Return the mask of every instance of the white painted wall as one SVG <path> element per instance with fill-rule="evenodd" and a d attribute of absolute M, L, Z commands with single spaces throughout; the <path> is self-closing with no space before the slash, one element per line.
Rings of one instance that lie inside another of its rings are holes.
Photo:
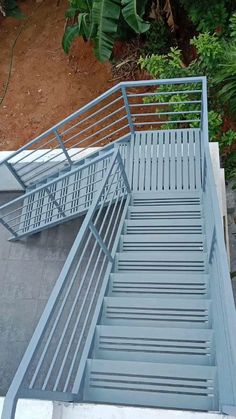
<path fill-rule="evenodd" d="M 17 409 L 15 419 L 236 419 L 232 416 L 222 415 L 217 413 L 197 412 L 174 410 L 144 408 L 140 408 L 125 406 L 106 405 L 98 404 L 66 404 L 54 403 L 46 401 L 34 400 L 28 400 L 20 399 L 17 405 Z M 5 398 L 0 398 L 0 417 L 1 415 L 4 399 Z"/>
<path fill-rule="evenodd" d="M 20 399 L 17 405 L 17 409 L 15 417 L 15 419 L 52 419 L 53 415 L 53 404 L 52 402 L 36 400 L 28 400 Z M 0 397 L 0 417 L 2 411 L 4 399 L 3 397 Z"/>
<path fill-rule="evenodd" d="M 53 412 L 53 419 L 224 419 L 222 418 L 233 419 L 233 416 L 227 416 L 215 413 L 204 413 L 185 411 L 144 408 L 140 408 L 124 406 L 105 405 L 87 404 L 81 404 L 63 405 L 55 402 Z"/>

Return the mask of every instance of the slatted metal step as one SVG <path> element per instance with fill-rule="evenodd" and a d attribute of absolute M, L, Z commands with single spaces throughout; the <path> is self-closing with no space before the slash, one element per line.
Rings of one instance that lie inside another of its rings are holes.
<path fill-rule="evenodd" d="M 185 367 L 181 364 L 156 363 L 144 362 L 135 363 L 130 361 L 96 360 L 88 359 L 87 364 L 86 377 L 84 393 L 84 400 L 87 401 L 137 405 L 146 406 L 199 410 L 217 410 L 216 389 L 216 368 L 211 366 L 188 365 Z"/>
<path fill-rule="evenodd" d="M 191 234 L 193 235 L 179 234 L 169 234 L 169 235 L 161 234 L 151 234 L 147 235 L 137 234 L 129 234 L 121 236 L 120 245 L 120 250 L 123 250 L 124 252 L 131 251 L 162 251 L 203 251 L 203 235 L 199 235 Z"/>
<path fill-rule="evenodd" d="M 132 190 L 137 191 L 174 191 L 186 191 L 199 190 L 201 186 L 201 172 L 200 149 L 200 129 L 179 129 L 165 131 L 165 130 L 150 132 L 137 132 L 134 137 L 133 142 L 133 152 L 134 156 L 133 163 L 133 167 Z"/>
<path fill-rule="evenodd" d="M 163 271 L 172 272 L 205 272 L 205 255 L 201 252 L 192 251 L 192 252 L 177 251 L 173 252 L 165 251 L 151 251 L 149 252 L 124 252 L 116 254 L 116 270 L 120 272 L 144 272 L 142 273 L 151 272 Z"/>
<path fill-rule="evenodd" d="M 157 205 L 161 206 L 166 205 L 172 205 L 176 206 L 181 205 L 187 205 L 201 204 L 201 196 L 199 192 L 195 191 L 181 192 L 183 191 L 159 191 L 157 192 L 134 192 L 132 195 L 132 202 L 134 206 L 151 205 Z"/>
<path fill-rule="evenodd" d="M 188 300 L 190 299 L 160 298 L 125 297 L 121 298 L 117 297 L 105 297 L 104 300 L 101 324 L 110 325 L 131 326 L 144 326 L 189 328 L 193 329 L 198 328 L 210 328 L 211 326 L 210 300 L 199 299 Z"/>
<path fill-rule="evenodd" d="M 171 219 L 173 220 L 165 219 L 158 219 L 160 220 L 152 219 L 146 219 L 144 218 L 140 220 L 137 219 L 131 220 L 130 219 L 125 221 L 124 232 L 127 234 L 143 234 L 141 235 L 150 234 L 167 234 L 165 235 L 174 234 L 190 234 L 188 235 L 197 234 L 202 234 L 203 230 L 202 225 L 202 219 Z"/>
<path fill-rule="evenodd" d="M 153 219 L 157 220 L 164 219 L 170 220 L 175 219 L 201 219 L 201 208 L 197 205 L 192 205 L 186 206 L 182 204 L 178 206 L 178 208 L 172 205 L 154 206 L 145 205 L 139 206 L 130 206 L 129 211 L 129 217 L 131 220 L 136 219 L 146 219 L 148 220 Z"/>
<path fill-rule="evenodd" d="M 212 365 L 214 361 L 213 330 L 197 330 L 170 328 L 145 327 L 119 326 L 107 326 L 101 325 L 96 328 L 94 348 L 93 354 L 95 359 L 121 360 L 139 362 L 156 362 L 206 365 Z"/>
<path fill-rule="evenodd" d="M 109 295 L 116 297 L 132 296 L 137 297 L 141 296 L 146 297 L 156 297 L 202 298 L 207 298 L 209 292 L 208 277 L 206 274 L 179 273 L 164 273 L 154 272 L 141 273 L 137 272 L 123 273 L 118 272 L 110 274 L 110 282 Z"/>

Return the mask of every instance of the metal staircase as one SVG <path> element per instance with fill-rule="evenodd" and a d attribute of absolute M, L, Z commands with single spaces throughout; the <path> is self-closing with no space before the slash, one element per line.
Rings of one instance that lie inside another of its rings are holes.
<path fill-rule="evenodd" d="M 176 221 L 182 220 L 182 224 L 202 220 L 202 207 L 198 192 L 190 194 L 189 198 L 172 195 L 172 206 L 176 212 L 172 215 L 171 222 L 173 226 L 172 233 L 154 233 L 146 214 L 151 214 L 157 225 L 161 217 L 156 205 L 161 200 L 163 214 L 167 214 L 170 208 L 170 197 L 159 194 L 158 199 L 151 197 L 150 193 L 132 194 L 132 200 L 128 210 L 124 233 L 121 237 L 112 272 L 110 276 L 108 293 L 104 299 L 100 321 L 96 327 L 93 352 L 87 362 L 83 397 L 86 402 L 109 402 L 147 406 L 204 410 L 218 410 L 214 335 L 212 325 L 211 300 L 207 270 L 205 240 L 203 233 L 193 234 L 174 230 Z M 127 228 L 136 213 L 132 234 Z M 138 232 L 141 223 L 142 235 Z M 199 213 L 198 220 L 194 216 Z"/>
<path fill-rule="evenodd" d="M 223 233 L 208 145 L 207 98 L 205 77 L 178 80 L 162 80 L 122 83 L 88 105 L 35 140 L 40 154 L 55 157 L 55 150 L 44 150 L 45 143 L 56 133 L 65 160 L 51 164 L 47 159 L 46 172 L 40 177 L 38 160 L 25 163 L 38 172 L 36 184 L 30 184 L 19 169 L 26 150 L 32 146 L 32 142 L 3 162 L 26 188 L 25 195 L 0 208 L 1 220 L 16 240 L 84 213 L 85 218 L 5 399 L 2 419 L 13 419 L 18 398 L 22 397 L 74 402 L 81 401 L 221 412 L 228 414 L 236 414 L 236 319 Z M 172 112 L 173 100 L 160 103 L 157 99 L 163 85 L 170 85 L 165 95 L 184 94 L 190 107 L 188 111 Z M 89 129 L 95 144 L 103 147 L 78 160 L 73 157 L 84 151 L 71 141 L 85 133 L 81 142 L 87 142 Z M 27 157 L 37 154 L 35 150 L 28 153 Z M 176 119 L 167 119 L 174 114 Z"/>

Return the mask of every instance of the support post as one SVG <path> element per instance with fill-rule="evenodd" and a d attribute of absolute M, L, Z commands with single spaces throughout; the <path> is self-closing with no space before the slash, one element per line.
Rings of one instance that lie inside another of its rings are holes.
<path fill-rule="evenodd" d="M 130 110 L 130 107 L 127 95 L 126 88 L 125 86 L 121 86 L 122 96 L 123 96 L 125 108 L 129 125 L 131 133 L 133 134 L 134 132 L 134 126 Z"/>

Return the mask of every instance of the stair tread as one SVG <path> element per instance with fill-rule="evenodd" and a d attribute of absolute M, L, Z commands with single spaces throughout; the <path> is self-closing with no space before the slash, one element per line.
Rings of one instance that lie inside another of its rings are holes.
<path fill-rule="evenodd" d="M 216 404 L 215 396 L 216 370 L 214 366 L 185 365 L 180 364 L 156 363 L 93 359 L 89 359 L 87 363 L 86 380 L 85 384 L 84 397 L 84 401 L 92 401 L 109 402 L 125 404 L 132 404 L 145 406 L 177 408 L 185 408 L 201 410 L 210 410 L 214 408 Z"/>
<path fill-rule="evenodd" d="M 189 364 L 209 365 L 213 365 L 214 360 L 213 339 L 213 330 L 201 329 L 196 330 L 187 329 L 148 327 L 136 326 L 138 327 L 124 326 L 107 326 L 101 325 L 96 327 L 95 339 L 94 358 L 105 359 L 124 360 L 154 362 L 165 362 Z"/>
<path fill-rule="evenodd" d="M 177 251 L 177 249 L 171 257 L 176 261 L 180 261 L 178 262 L 184 261 L 189 263 L 197 261 L 202 261 L 204 258 L 204 254 L 203 252 L 193 251 L 190 252 L 186 251 Z M 170 252 L 168 251 L 162 251 L 159 250 L 155 251 L 142 251 L 142 260 L 161 261 L 170 261 Z M 117 257 L 121 260 L 137 261 L 141 261 L 140 256 L 141 258 L 140 253 L 134 252 L 130 251 L 132 252 L 117 252 Z"/>
<path fill-rule="evenodd" d="M 124 325 L 128 326 L 132 325 L 139 326 L 179 327 L 204 328 L 209 328 L 211 323 L 210 308 L 212 302 L 208 299 L 193 299 L 165 298 L 125 297 L 122 298 L 110 296 L 104 298 L 101 324 L 112 325 Z"/>
<path fill-rule="evenodd" d="M 120 272 L 114 272 L 110 274 L 113 280 L 118 280 L 125 283 L 127 280 L 131 282 L 150 282 L 150 281 L 155 283 L 162 282 L 183 283 L 187 282 L 196 283 L 205 283 L 208 279 L 209 275 L 205 273 L 179 273 L 175 272 L 169 273 L 151 272 L 143 273 L 135 272 L 137 273 L 131 272 L 126 273 Z"/>

